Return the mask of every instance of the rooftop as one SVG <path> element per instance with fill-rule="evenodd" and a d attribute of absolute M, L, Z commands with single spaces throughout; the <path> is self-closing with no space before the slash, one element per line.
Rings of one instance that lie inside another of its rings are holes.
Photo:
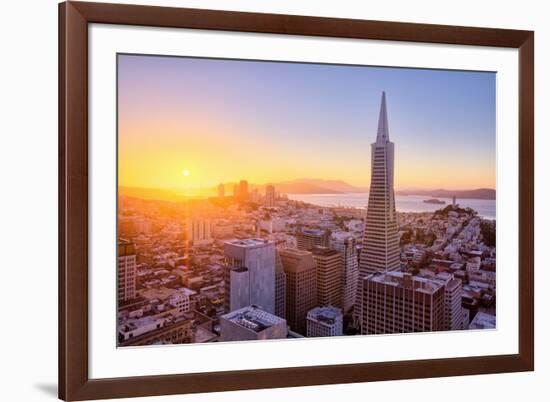
<path fill-rule="evenodd" d="M 286 320 L 265 311 L 254 305 L 251 305 L 229 313 L 222 316 L 222 318 L 241 326 L 254 331 L 255 332 L 260 332 L 267 328 L 271 327 L 271 326 L 286 322 Z"/>
<path fill-rule="evenodd" d="M 470 329 L 488 329 L 492 328 L 492 329 L 496 328 L 496 316 L 494 315 L 482 312 L 478 312 L 470 324 Z"/>
<path fill-rule="evenodd" d="M 419 276 L 414 276 L 406 273 L 393 271 L 393 272 L 380 273 L 372 274 L 365 279 L 391 286 L 402 287 L 429 294 L 433 294 L 443 286 L 439 281 Z"/>
<path fill-rule="evenodd" d="M 312 254 L 316 256 L 326 256 L 339 255 L 341 254 L 337 251 L 328 247 L 316 246 L 311 249 Z"/>
<path fill-rule="evenodd" d="M 228 241 L 226 243 L 234 246 L 245 247 L 255 247 L 270 243 L 266 240 L 258 238 L 251 238 L 249 239 L 240 239 Z"/>
<path fill-rule="evenodd" d="M 327 232 L 326 230 L 316 229 L 301 229 L 298 233 L 306 234 L 307 235 L 322 236 L 326 234 Z"/>
<path fill-rule="evenodd" d="M 287 248 L 285 249 L 280 249 L 279 252 L 280 256 L 287 255 L 299 257 L 309 255 L 311 255 L 311 252 L 303 250 L 292 248 Z"/>
<path fill-rule="evenodd" d="M 348 239 L 353 240 L 353 236 L 348 232 L 339 231 L 337 232 L 332 232 L 331 236 L 333 240 L 339 241 L 343 241 L 348 240 Z"/>
<path fill-rule="evenodd" d="M 342 320 L 343 315 L 340 309 L 333 306 L 324 306 L 322 307 L 316 307 L 309 311 L 307 315 L 307 319 L 313 320 L 331 325 L 335 323 L 338 320 Z"/>

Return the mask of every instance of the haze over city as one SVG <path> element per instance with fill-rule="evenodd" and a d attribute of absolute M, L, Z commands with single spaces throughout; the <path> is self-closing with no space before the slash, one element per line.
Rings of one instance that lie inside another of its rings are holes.
<path fill-rule="evenodd" d="M 119 55 L 119 186 L 182 191 L 190 195 L 212 195 L 218 183 L 236 183 L 245 178 L 252 185 L 287 182 L 305 178 L 342 181 L 359 189 L 367 189 L 370 182 L 370 144 L 378 116 L 378 94 L 386 90 L 392 115 L 389 129 L 396 144 L 395 190 L 418 189 L 460 189 L 495 188 L 495 73 L 468 72 L 312 64 L 224 60 L 170 57 Z"/>

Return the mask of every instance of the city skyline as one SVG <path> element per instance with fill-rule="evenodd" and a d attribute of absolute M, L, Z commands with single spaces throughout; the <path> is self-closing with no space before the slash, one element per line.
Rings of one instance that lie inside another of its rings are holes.
<path fill-rule="evenodd" d="M 367 209 L 351 206 L 322 206 L 293 199 L 269 184 L 261 194 L 244 179 L 233 185 L 231 197 L 226 195 L 225 186 L 216 185 L 216 196 L 183 203 L 168 203 L 156 200 L 145 201 L 136 197 L 120 197 L 118 207 L 118 346 L 131 346 L 348 336 L 496 328 L 496 220 L 483 218 L 479 211 L 461 203 L 454 195 L 451 203 L 434 198 L 423 200 L 423 204 L 438 205 L 432 211 L 398 212 L 394 187 L 396 156 L 385 91 L 380 96 L 376 135 L 371 137 L 370 147 L 361 151 L 371 157 L 360 158 L 371 173 Z M 189 179 L 192 171 L 186 166 L 181 174 Z"/>
<path fill-rule="evenodd" d="M 388 106 L 392 111 L 391 132 L 396 144 L 395 188 L 400 189 L 452 189 L 495 188 L 495 77 L 493 73 L 406 69 L 398 68 L 182 58 L 172 57 L 119 55 L 119 182 L 121 186 L 170 190 L 213 188 L 220 183 L 237 182 L 242 179 L 260 185 L 309 177 L 330 180 L 341 180 L 355 186 L 368 187 L 370 180 L 369 159 L 364 150 L 368 148 L 376 126 L 379 94 L 385 89 L 388 95 Z"/>

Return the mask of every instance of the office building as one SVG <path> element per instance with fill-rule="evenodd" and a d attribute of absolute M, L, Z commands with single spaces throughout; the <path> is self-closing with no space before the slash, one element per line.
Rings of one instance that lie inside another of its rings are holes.
<path fill-rule="evenodd" d="M 340 253 L 343 267 L 342 278 L 342 308 L 344 313 L 351 311 L 355 303 L 355 299 L 357 291 L 358 281 L 358 257 L 356 240 L 353 237 L 346 233 L 337 232 L 332 234 L 331 241 L 331 247 Z"/>
<path fill-rule="evenodd" d="M 311 249 L 316 264 L 317 286 L 317 306 L 331 306 L 341 307 L 342 303 L 342 287 L 343 267 L 341 255 L 337 250 L 325 247 L 316 246 Z"/>
<path fill-rule="evenodd" d="M 322 307 L 316 307 L 308 312 L 307 317 L 307 337 L 316 337 L 339 336 L 343 336 L 343 315 L 341 310 L 333 306 L 324 306 Z"/>
<path fill-rule="evenodd" d="M 226 265 L 224 268 L 224 311 L 229 312 L 237 310 L 250 304 L 250 275 L 247 267 L 237 267 L 230 265 Z"/>
<path fill-rule="evenodd" d="M 306 335 L 306 320 L 307 312 L 316 306 L 317 300 L 316 265 L 315 261 L 311 252 L 294 249 L 283 249 L 279 251 L 284 271 L 286 275 L 286 320 L 290 326 L 291 330 L 303 335 Z"/>
<path fill-rule="evenodd" d="M 444 330 L 457 330 L 468 329 L 463 326 L 462 305 L 462 280 L 454 278 L 453 274 L 441 273 L 436 276 L 436 280 L 438 280 L 444 285 L 445 293 L 444 322 Z"/>
<path fill-rule="evenodd" d="M 123 239 L 119 239 L 118 248 L 118 275 L 117 279 L 118 297 L 118 302 L 122 303 L 136 298 L 136 252 L 134 244 L 127 240 Z"/>
<path fill-rule="evenodd" d="M 224 253 L 227 266 L 225 276 L 225 303 L 226 311 L 230 312 L 251 305 L 256 305 L 265 311 L 274 314 L 275 310 L 275 278 L 276 250 L 273 242 L 254 238 L 255 239 L 235 240 L 224 242 Z"/>
<path fill-rule="evenodd" d="M 280 255 L 277 249 L 276 251 L 275 290 L 275 315 L 276 315 L 282 318 L 286 318 L 286 275 L 284 271 Z"/>
<path fill-rule="evenodd" d="M 361 334 L 383 334 L 417 332 L 434 331 L 444 330 L 444 319 L 445 291 L 444 286 L 436 281 L 401 272 L 374 273 L 362 280 L 360 288 L 362 296 L 360 314 Z"/>

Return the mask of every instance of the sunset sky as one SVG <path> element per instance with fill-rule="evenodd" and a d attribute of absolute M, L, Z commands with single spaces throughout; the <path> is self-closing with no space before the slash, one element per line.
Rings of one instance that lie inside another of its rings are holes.
<path fill-rule="evenodd" d="M 305 178 L 336 179 L 360 186 L 370 186 L 370 143 L 375 141 L 381 93 L 386 90 L 391 142 L 395 142 L 395 189 L 439 188 L 452 189 L 495 188 L 495 150 L 496 130 L 495 96 L 496 74 L 484 72 L 467 72 L 333 65 L 201 59 L 174 57 L 118 55 L 119 185 L 165 189 L 210 187 L 222 182 L 233 182 L 242 179 L 258 184 Z"/>

